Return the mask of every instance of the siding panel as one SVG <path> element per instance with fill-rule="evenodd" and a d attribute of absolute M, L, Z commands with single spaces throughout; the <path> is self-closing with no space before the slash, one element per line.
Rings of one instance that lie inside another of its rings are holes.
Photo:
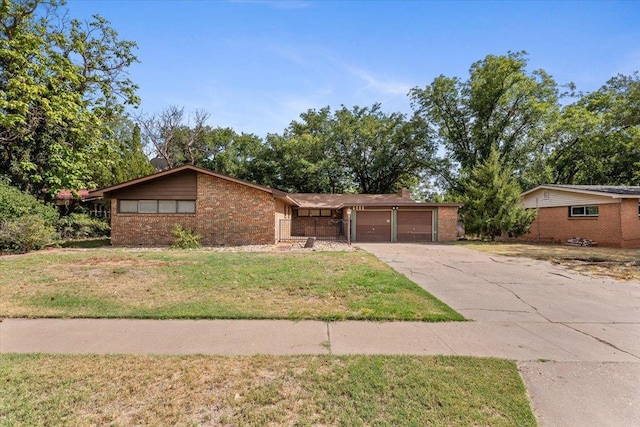
<path fill-rule="evenodd" d="M 620 203 L 620 199 L 615 199 L 611 197 L 555 190 L 550 190 L 540 189 L 525 196 L 523 201 L 525 208 L 532 208 L 553 207 L 577 205 L 592 205 L 616 203 Z M 544 197 L 546 191 L 548 198 Z"/>
<path fill-rule="evenodd" d="M 153 199 L 176 200 L 187 199 L 192 200 L 196 199 L 197 193 L 197 173 L 193 171 L 187 171 L 173 175 L 170 175 L 159 178 L 150 182 L 146 182 L 120 191 L 115 191 L 106 195 L 106 197 L 118 199 Z"/>

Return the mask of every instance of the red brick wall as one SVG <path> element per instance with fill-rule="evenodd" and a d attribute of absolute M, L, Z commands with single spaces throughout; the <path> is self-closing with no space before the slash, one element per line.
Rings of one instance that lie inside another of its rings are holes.
<path fill-rule="evenodd" d="M 620 208 L 621 212 L 621 237 L 622 235 L 621 244 L 621 248 L 640 248 L 640 217 L 638 214 L 638 199 L 622 199 Z"/>
<path fill-rule="evenodd" d="M 203 174 L 198 174 L 197 230 L 199 234 L 203 235 L 203 245 L 210 246 L 226 245 L 231 246 L 254 244 L 275 244 L 275 200 L 272 194 L 240 184 Z"/>
<path fill-rule="evenodd" d="M 631 199 L 623 199 L 621 203 L 599 204 L 599 217 L 568 217 L 568 206 L 539 209 L 538 216 L 531 225 L 529 234 L 520 237 L 524 239 L 537 241 L 538 235 L 542 241 L 553 241 L 561 243 L 572 237 L 580 237 L 597 241 L 599 246 L 622 247 L 640 247 L 640 223 L 637 210 L 637 200 Z"/>
<path fill-rule="evenodd" d="M 438 206 L 438 242 L 457 241 L 457 236 L 458 206 Z"/>
<path fill-rule="evenodd" d="M 111 201 L 111 241 L 112 245 L 141 246 L 169 246 L 173 241 L 172 231 L 176 224 L 180 224 L 186 229 L 192 229 L 202 237 L 201 243 L 205 246 L 231 246 L 253 244 L 275 244 L 275 200 L 272 194 L 237 183 L 200 173 L 197 179 L 196 214 L 119 214 L 117 208 L 117 199 Z"/>

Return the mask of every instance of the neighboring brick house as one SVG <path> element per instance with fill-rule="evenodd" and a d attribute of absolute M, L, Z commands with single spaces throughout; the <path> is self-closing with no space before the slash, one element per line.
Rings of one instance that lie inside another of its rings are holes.
<path fill-rule="evenodd" d="M 640 186 L 602 186 L 580 185 L 542 185 L 521 194 L 524 207 L 538 209 L 538 216 L 531 225 L 529 234 L 520 237 L 524 239 L 565 243 L 569 238 L 580 237 L 595 241 L 601 246 L 628 248 L 640 248 Z"/>
<path fill-rule="evenodd" d="M 90 196 L 111 199 L 111 243 L 115 245 L 138 246 L 167 246 L 173 242 L 172 231 L 177 224 L 202 236 L 202 244 L 206 246 L 269 244 L 298 237 L 323 237 L 328 233 L 336 238 L 345 238 L 348 233 L 344 225 L 349 213 L 352 221 L 351 236 L 353 241 L 405 241 L 426 242 L 455 240 L 457 236 L 456 223 L 459 204 L 434 204 L 418 203 L 411 200 L 406 189 L 401 195 L 290 194 L 197 167 L 186 165 L 92 192 Z"/>

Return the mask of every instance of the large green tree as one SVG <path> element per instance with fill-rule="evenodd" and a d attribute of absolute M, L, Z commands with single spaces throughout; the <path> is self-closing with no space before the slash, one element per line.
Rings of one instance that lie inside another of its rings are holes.
<path fill-rule="evenodd" d="M 108 121 L 103 138 L 105 142 L 102 146 L 104 151 L 102 155 L 103 161 L 93 165 L 91 180 L 98 187 L 105 187 L 154 173 L 155 169 L 145 153 L 139 126 L 125 116 L 114 116 Z"/>
<path fill-rule="evenodd" d="M 263 172 L 267 157 L 261 139 L 255 135 L 235 132 L 232 128 L 212 127 L 206 123 L 210 116 L 205 110 L 198 110 L 190 114 L 185 114 L 183 107 L 171 106 L 156 114 L 148 115 L 141 114 L 137 118 L 144 144 L 148 150 L 170 168 L 188 164 L 208 168 L 215 171 L 250 181 L 272 184 L 269 174 Z"/>
<path fill-rule="evenodd" d="M 351 174 L 361 193 L 388 193 L 397 191 L 400 187 L 416 185 L 422 171 L 434 161 L 435 147 L 429 135 L 426 123 L 417 115 L 409 119 L 399 113 L 383 114 L 378 103 L 370 107 L 361 108 L 357 106 L 350 110 L 344 107 L 335 112 L 334 129 L 332 135 L 337 145 L 337 157 L 341 163 Z"/>
<path fill-rule="evenodd" d="M 336 193 L 352 190 L 353 185 L 348 172 L 340 161 L 341 156 L 333 136 L 334 132 L 335 122 L 329 106 L 318 110 L 311 109 L 300 115 L 300 120 L 293 120 L 282 135 L 274 134 L 267 135 L 265 156 L 266 164 L 266 172 L 270 174 L 269 183 L 275 187 L 295 192 Z"/>
<path fill-rule="evenodd" d="M 135 94 L 136 87 L 127 76 L 127 69 L 137 59 L 133 53 L 136 43 L 120 40 L 107 21 L 97 15 L 88 23 L 68 19 L 63 1 L 19 0 L 3 0 L 0 4 L 0 113 L 0 169 L 14 185 L 35 195 L 55 194 L 58 189 L 92 187 L 91 176 L 95 165 L 107 161 L 110 150 L 103 148 L 109 142 L 103 138 L 109 120 L 113 115 L 122 113 L 126 104 L 136 105 L 139 101 Z"/>
<path fill-rule="evenodd" d="M 208 168 L 217 172 L 258 183 L 264 181 L 263 163 L 265 163 L 264 156 L 264 147 L 261 138 L 253 134 L 238 133 L 231 128 L 216 127 L 207 129 L 203 136 L 204 142 L 205 156 L 195 164 Z"/>
<path fill-rule="evenodd" d="M 531 169 L 539 169 L 544 146 L 543 130 L 558 108 L 558 95 L 556 82 L 543 70 L 527 71 L 528 60 L 526 52 L 511 52 L 503 56 L 489 55 L 471 66 L 468 79 L 464 81 L 456 77 L 438 76 L 428 87 L 411 89 L 410 95 L 414 108 L 425 120 L 437 136 L 451 163 L 440 170 L 441 177 L 452 192 L 460 194 L 463 189 L 457 172 L 468 173 L 489 157 L 492 149 L 497 149 L 504 164 L 512 169 L 519 179 L 526 181 Z"/>
<path fill-rule="evenodd" d="M 464 195 L 462 199 L 464 206 L 461 211 L 467 233 L 494 240 L 496 236 L 509 234 L 516 236 L 526 233 L 537 212 L 533 210 L 527 210 L 520 203 L 521 188 L 509 168 L 505 168 L 498 149 L 494 147 L 490 152 L 487 158 L 478 165 L 462 180 Z"/>
<path fill-rule="evenodd" d="M 549 157 L 553 183 L 565 184 L 636 185 L 640 185 L 640 107 L 640 77 L 637 72 L 631 75 L 619 75 L 611 79 L 597 91 L 579 96 L 577 101 L 564 107 L 559 115 L 558 119 L 549 130 L 549 136 L 553 150 Z"/>
<path fill-rule="evenodd" d="M 434 157 L 435 147 L 430 140 L 427 127 L 421 117 L 415 116 L 409 119 L 398 113 L 383 113 L 379 104 L 368 107 L 342 108 L 332 112 L 329 106 L 319 110 L 310 110 L 302 114 L 300 121 L 293 121 L 282 135 L 269 135 L 266 142 L 273 176 L 272 181 L 275 185 L 291 191 L 329 193 L 336 192 L 389 193 L 397 191 L 400 187 L 417 185 L 425 167 L 431 164 Z"/>

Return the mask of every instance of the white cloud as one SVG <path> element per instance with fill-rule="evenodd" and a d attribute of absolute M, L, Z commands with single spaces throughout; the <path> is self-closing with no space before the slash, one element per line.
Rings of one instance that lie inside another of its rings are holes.
<path fill-rule="evenodd" d="M 366 86 L 362 90 L 372 90 L 382 94 L 395 96 L 400 95 L 404 96 L 408 93 L 412 86 L 412 85 L 403 82 L 393 81 L 384 81 L 377 78 L 370 72 L 361 68 L 353 67 L 346 67 L 348 72 L 357 78 L 365 82 Z"/>

